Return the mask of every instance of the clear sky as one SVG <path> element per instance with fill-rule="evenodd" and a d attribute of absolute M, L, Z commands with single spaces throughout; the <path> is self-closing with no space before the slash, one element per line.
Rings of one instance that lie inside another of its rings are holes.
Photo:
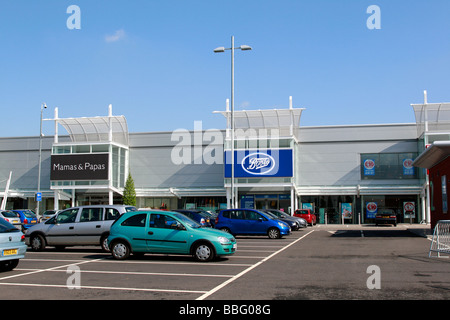
<path fill-rule="evenodd" d="M 170 131 L 181 128 L 193 129 L 195 121 L 203 121 L 203 129 L 223 129 L 226 120 L 212 111 L 225 109 L 225 100 L 230 97 L 230 51 L 214 54 L 213 49 L 220 46 L 230 47 L 232 35 L 236 46 L 250 45 L 253 51 L 235 51 L 235 110 L 250 109 L 287 108 L 292 95 L 294 107 L 306 108 L 302 115 L 301 126 L 416 122 L 410 103 L 423 103 L 423 90 L 428 90 L 428 102 L 450 102 L 450 1 L 444 0 L 219 0 L 0 0 L 0 99 L 1 117 L 0 137 L 39 135 L 40 106 L 44 101 L 48 106 L 43 118 L 52 118 L 54 108 L 58 106 L 60 118 L 108 115 L 108 105 L 112 103 L 114 115 L 126 115 L 130 132 Z M 67 12 L 69 5 L 77 5 L 80 10 L 79 17 Z M 53 135 L 53 123 L 44 123 L 44 134 Z M 379 6 L 379 15 L 367 10 L 370 5 Z M 382 29 L 368 29 L 367 20 L 374 26 L 377 21 Z M 80 29 L 68 29 L 68 19 L 73 27 L 78 21 Z"/>

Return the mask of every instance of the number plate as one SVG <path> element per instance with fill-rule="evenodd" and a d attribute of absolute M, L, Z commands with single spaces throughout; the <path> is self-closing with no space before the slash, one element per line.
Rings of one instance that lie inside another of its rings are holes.
<path fill-rule="evenodd" d="M 18 250 L 16 249 L 9 249 L 7 250 L 3 250 L 2 255 L 2 256 L 17 255 Z"/>

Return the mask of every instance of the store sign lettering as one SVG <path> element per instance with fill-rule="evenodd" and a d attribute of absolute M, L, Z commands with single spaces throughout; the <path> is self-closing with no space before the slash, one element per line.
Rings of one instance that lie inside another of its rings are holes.
<path fill-rule="evenodd" d="M 258 152 L 260 153 L 254 153 L 247 156 L 242 160 L 241 165 L 244 171 L 250 174 L 255 175 L 262 175 L 267 174 L 274 169 L 276 163 L 274 158 L 267 154 Z"/>
<path fill-rule="evenodd" d="M 225 178 L 230 178 L 232 174 L 232 167 L 231 163 L 234 161 L 234 177 L 238 178 L 243 177 L 293 177 L 293 156 L 292 149 L 269 149 L 259 150 L 255 149 L 253 150 L 234 150 L 234 160 L 231 156 L 231 152 L 227 150 L 224 155 L 225 164 L 224 173 Z"/>
<path fill-rule="evenodd" d="M 107 180 L 109 168 L 108 162 L 109 156 L 108 154 L 71 154 L 67 155 L 51 155 L 51 161 L 50 180 Z"/>

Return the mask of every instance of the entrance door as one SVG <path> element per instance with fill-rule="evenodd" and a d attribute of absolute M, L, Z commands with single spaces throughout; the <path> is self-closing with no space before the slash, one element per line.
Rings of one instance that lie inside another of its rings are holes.
<path fill-rule="evenodd" d="M 278 209 L 278 199 L 256 199 L 256 209 L 264 210 L 265 209 Z"/>

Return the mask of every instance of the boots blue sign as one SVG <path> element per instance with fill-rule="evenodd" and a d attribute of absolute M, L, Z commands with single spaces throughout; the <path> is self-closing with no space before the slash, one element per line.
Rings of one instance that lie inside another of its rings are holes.
<path fill-rule="evenodd" d="M 267 149 L 262 151 L 256 150 L 239 150 L 235 151 L 234 162 L 234 176 L 238 178 L 241 177 L 293 177 L 293 168 L 292 149 Z M 231 178 L 231 151 L 225 151 L 225 178 Z"/>

